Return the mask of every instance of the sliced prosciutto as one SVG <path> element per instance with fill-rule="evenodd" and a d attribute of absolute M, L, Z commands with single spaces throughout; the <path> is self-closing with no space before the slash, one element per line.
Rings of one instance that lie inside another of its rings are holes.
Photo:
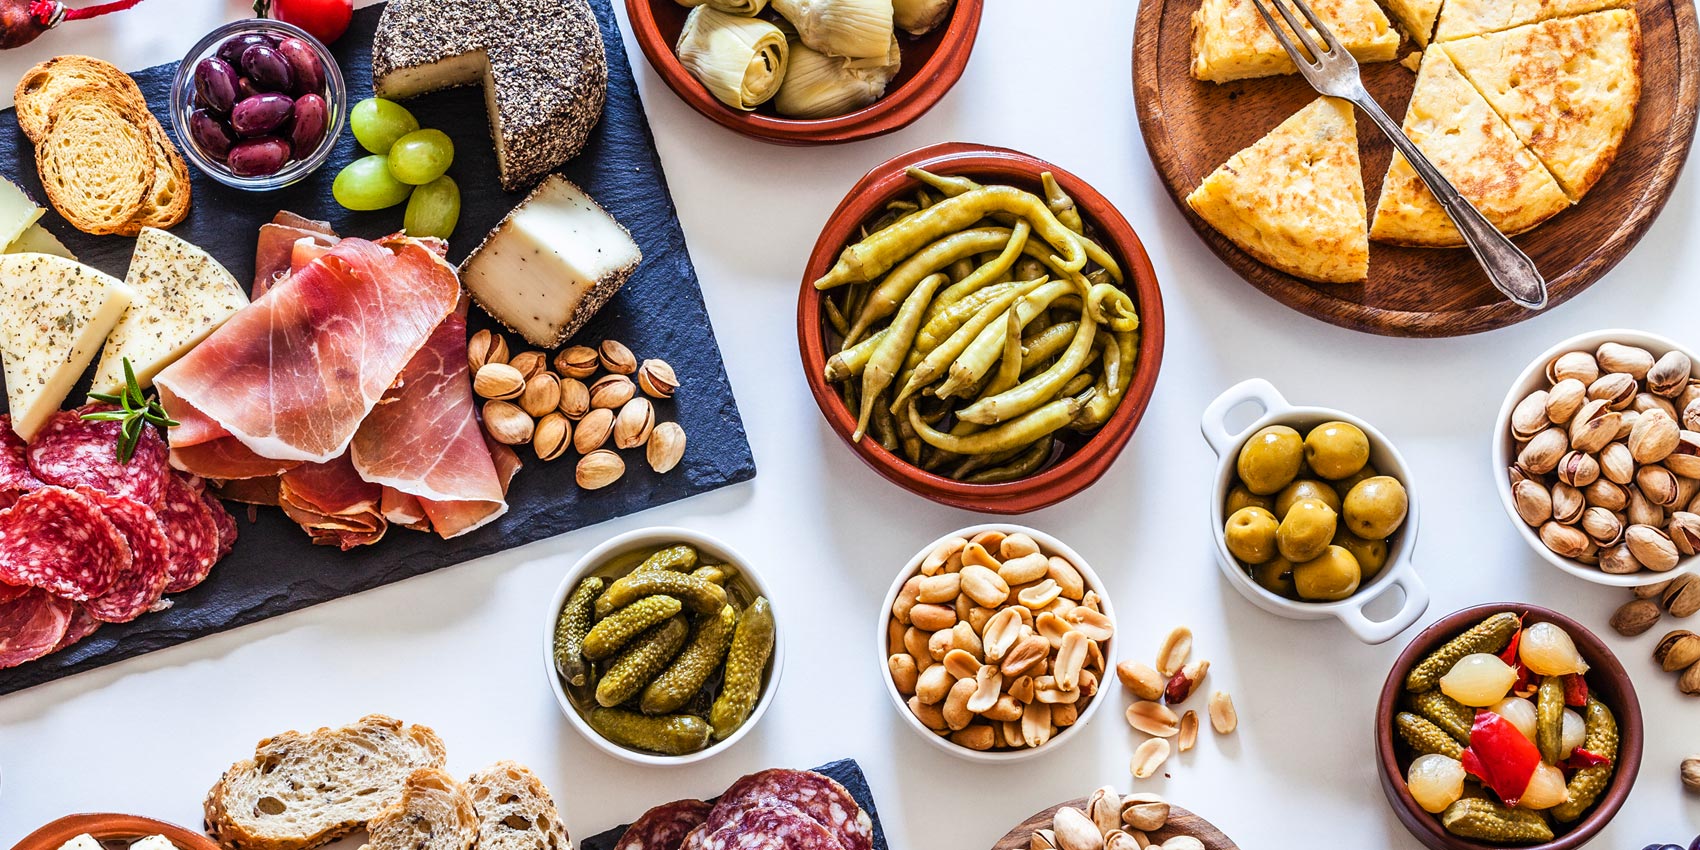
<path fill-rule="evenodd" d="M 363 421 L 456 304 L 461 290 L 454 270 L 425 243 L 405 237 L 391 237 L 379 243 L 347 238 L 254 301 L 154 380 L 168 414 L 184 424 L 171 433 L 179 467 L 210 478 L 234 478 L 211 463 L 199 463 L 189 447 L 227 434 L 259 457 L 281 461 L 330 462 L 343 454 Z"/>
<path fill-rule="evenodd" d="M 347 457 L 343 456 L 328 463 L 302 465 L 284 474 L 280 479 L 279 498 L 280 506 L 290 518 L 305 529 L 318 545 L 335 545 L 344 550 L 377 542 L 388 528 L 382 509 L 383 487 L 362 479 Z"/>
<path fill-rule="evenodd" d="M 260 227 L 256 250 L 255 275 L 251 293 L 251 299 L 258 299 L 275 284 L 290 274 L 297 245 L 301 243 L 328 249 L 340 241 L 327 222 L 308 219 L 286 211 L 280 211 L 272 222 Z"/>
<path fill-rule="evenodd" d="M 32 588 L 22 592 L 0 597 L 0 669 L 10 668 L 44 656 L 58 649 L 66 636 L 76 609 L 75 603 L 55 597 L 43 590 Z"/>
<path fill-rule="evenodd" d="M 477 421 L 466 353 L 466 303 L 463 299 L 457 310 L 444 319 L 401 374 L 397 384 L 363 421 L 349 449 L 353 465 L 363 479 L 418 498 L 434 530 L 445 540 L 469 532 L 501 516 L 507 509 L 503 486 Z"/>

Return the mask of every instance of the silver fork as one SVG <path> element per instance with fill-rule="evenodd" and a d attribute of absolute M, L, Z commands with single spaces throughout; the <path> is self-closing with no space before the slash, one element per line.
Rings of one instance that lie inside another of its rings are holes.
<path fill-rule="evenodd" d="M 1253 0 L 1258 10 L 1307 82 L 1319 93 L 1348 100 L 1367 114 L 1404 156 L 1444 208 L 1494 286 L 1515 303 L 1532 310 L 1544 309 L 1548 300 L 1547 284 L 1531 259 L 1494 226 L 1452 185 L 1364 89 L 1356 60 L 1303 0 L 1285 0 L 1297 8 L 1326 43 L 1326 50 L 1320 47 L 1281 0 Z M 1274 20 L 1268 6 L 1272 4 L 1303 44 L 1303 51 Z"/>

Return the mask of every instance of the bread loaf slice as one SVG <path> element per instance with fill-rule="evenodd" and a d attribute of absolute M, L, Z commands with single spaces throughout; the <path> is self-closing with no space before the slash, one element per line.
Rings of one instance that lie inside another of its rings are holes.
<path fill-rule="evenodd" d="M 572 850 L 568 835 L 555 803 L 543 782 L 527 767 L 511 761 L 500 761 L 473 774 L 465 784 L 478 818 L 477 850 Z"/>
<path fill-rule="evenodd" d="M 134 217 L 119 228 L 119 235 L 136 236 L 145 227 L 168 229 L 179 223 L 187 216 L 191 198 L 190 176 L 185 162 L 158 121 L 149 114 L 149 132 L 152 145 L 153 184 Z"/>
<path fill-rule="evenodd" d="M 146 102 L 137 84 L 117 67 L 101 60 L 81 55 L 63 55 L 37 64 L 24 74 L 15 90 L 15 105 L 20 128 L 33 143 L 39 144 L 45 136 L 54 116 L 56 102 L 63 95 L 79 87 L 94 86 L 106 90 L 112 100 L 146 113 Z"/>
<path fill-rule="evenodd" d="M 109 90 L 90 84 L 67 92 L 55 99 L 53 124 L 37 148 L 36 162 L 40 179 L 51 203 L 75 228 L 97 235 L 119 232 L 140 210 L 154 183 L 154 143 L 148 132 L 151 115 L 111 96 Z"/>
<path fill-rule="evenodd" d="M 334 840 L 361 826 L 403 797 L 403 785 L 414 770 L 443 766 L 446 748 L 433 730 L 380 715 L 369 715 L 348 726 L 305 733 L 291 731 L 260 741 L 253 758 L 234 763 L 210 790 L 205 801 L 206 832 L 230 850 L 305 850 Z"/>
<path fill-rule="evenodd" d="M 471 800 L 464 789 L 446 772 L 438 767 L 417 769 L 407 777 L 400 799 L 373 818 L 368 825 L 369 839 L 361 850 L 471 850 L 478 836 L 478 819 Z"/>

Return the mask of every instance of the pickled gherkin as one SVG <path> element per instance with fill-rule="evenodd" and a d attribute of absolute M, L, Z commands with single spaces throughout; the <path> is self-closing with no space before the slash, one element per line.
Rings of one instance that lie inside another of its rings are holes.
<path fill-rule="evenodd" d="M 1591 806 L 1605 789 L 1614 771 L 1619 745 L 1619 733 L 1616 719 L 1608 707 L 1591 696 L 1584 710 L 1586 732 L 1582 749 L 1606 759 L 1606 763 L 1578 770 L 1568 783 L 1569 800 L 1551 809 L 1552 815 L 1561 822 L 1568 823 L 1576 820 Z"/>
<path fill-rule="evenodd" d="M 1493 615 L 1464 633 L 1454 638 L 1427 656 L 1410 671 L 1405 682 L 1406 691 L 1421 693 L 1433 689 L 1441 678 L 1463 657 L 1479 653 L 1498 653 L 1506 647 L 1520 627 L 1521 619 L 1516 615 L 1506 611 Z"/>
<path fill-rule="evenodd" d="M 554 642 L 554 657 L 557 670 L 568 683 L 574 686 L 584 686 L 589 680 L 590 669 L 582 654 L 583 642 L 591 626 L 594 603 L 608 583 L 602 578 L 590 577 L 581 581 L 570 595 L 557 620 Z"/>
<path fill-rule="evenodd" d="M 724 588 L 690 575 L 661 570 L 630 573 L 616 581 L 596 600 L 596 615 L 599 619 L 642 598 L 657 595 L 673 596 L 696 614 L 711 614 L 719 612 L 727 600 Z"/>
<path fill-rule="evenodd" d="M 590 629 L 583 642 L 583 655 L 592 661 L 605 659 L 613 655 L 640 633 L 679 614 L 684 606 L 678 600 L 668 596 L 651 596 L 637 601 L 616 611 L 598 622 Z"/>
<path fill-rule="evenodd" d="M 712 706 L 710 719 L 716 741 L 725 739 L 746 721 L 761 695 L 765 668 L 775 646 L 775 623 L 769 602 L 765 597 L 757 597 L 743 614 L 735 629 L 724 670 L 725 680 L 720 694 Z"/>
<path fill-rule="evenodd" d="M 723 586 L 738 575 L 737 568 L 729 564 L 712 564 L 699 567 L 690 573 L 691 576 L 714 584 Z"/>
<path fill-rule="evenodd" d="M 618 706 L 640 692 L 681 649 L 690 629 L 683 617 L 676 617 L 651 628 L 636 638 L 609 663 L 596 687 L 596 700 L 603 707 Z"/>
<path fill-rule="evenodd" d="M 1463 748 L 1460 743 L 1434 723 L 1425 718 L 1410 712 L 1399 712 L 1395 719 L 1395 726 L 1401 738 L 1405 740 L 1418 755 L 1438 754 L 1457 759 L 1461 757 Z"/>
<path fill-rule="evenodd" d="M 698 565 L 699 555 L 695 548 L 687 544 L 678 544 L 660 550 L 647 557 L 632 573 L 640 573 L 654 571 L 666 571 L 684 573 L 689 572 Z"/>
<path fill-rule="evenodd" d="M 1441 815 L 1442 826 L 1450 833 L 1459 837 L 1504 844 L 1549 842 L 1555 837 L 1541 812 L 1509 808 L 1487 799 L 1461 799 L 1447 808 Z"/>
<path fill-rule="evenodd" d="M 683 755 L 699 751 L 707 746 L 710 738 L 710 726 L 702 718 L 689 715 L 676 715 L 661 717 L 652 717 L 634 712 L 609 708 L 598 708 L 589 713 L 588 721 L 592 728 L 605 738 L 618 745 L 665 755 Z"/>
<path fill-rule="evenodd" d="M 1474 721 L 1475 710 L 1461 704 L 1437 690 L 1432 690 L 1410 696 L 1409 701 L 1414 711 L 1450 735 L 1463 745 L 1468 745 L 1470 731 Z"/>
<path fill-rule="evenodd" d="M 724 661 L 738 621 L 738 610 L 728 603 L 717 615 L 703 618 L 683 651 L 643 692 L 640 704 L 642 712 L 649 715 L 671 714 L 678 711 L 700 692 L 710 676 Z"/>
<path fill-rule="evenodd" d="M 1536 742 L 1544 762 L 1555 765 L 1561 762 L 1563 718 L 1565 705 L 1563 679 L 1557 676 L 1549 676 L 1542 681 L 1538 688 L 1536 698 Z"/>

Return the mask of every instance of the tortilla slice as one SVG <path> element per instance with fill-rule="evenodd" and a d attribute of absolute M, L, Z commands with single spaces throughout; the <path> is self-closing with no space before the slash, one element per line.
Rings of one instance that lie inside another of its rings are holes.
<path fill-rule="evenodd" d="M 1401 129 L 1478 210 L 1493 224 L 1507 234 L 1523 233 L 1570 206 L 1571 202 L 1548 171 L 1450 61 L 1444 49 L 1426 50 Z M 1395 153 L 1383 183 L 1369 237 L 1377 241 L 1419 247 L 1458 247 L 1466 244 L 1441 205 L 1402 154 Z"/>
<path fill-rule="evenodd" d="M 1538 156 L 1572 200 L 1578 200 L 1606 173 L 1634 119 L 1641 88 L 1639 21 L 1634 10 L 1611 10 L 1558 20 L 1553 20 L 1444 44 L 1451 59 L 1525 144 Z"/>
<path fill-rule="evenodd" d="M 1449 41 L 1508 29 L 1519 26 L 1610 9 L 1632 7 L 1632 0 L 1447 0 L 1434 29 L 1434 42 Z M 1395 4 L 1414 0 L 1389 0 Z"/>
<path fill-rule="evenodd" d="M 1419 47 L 1426 47 L 1436 29 L 1436 22 L 1442 10 L 1442 0 L 1385 0 L 1384 4 L 1403 29 Z M 1451 0 L 1454 4 L 1460 0 Z"/>
<path fill-rule="evenodd" d="M 1299 111 L 1251 146 L 1237 153 L 1208 177 L 1186 199 L 1188 205 L 1221 233 L 1262 262 L 1295 276 L 1326 283 L 1362 282 L 1368 275 L 1367 219 L 1353 108 L 1347 101 L 1323 96 Z"/>
<path fill-rule="evenodd" d="M 1191 72 L 1196 79 L 1221 83 L 1234 80 L 1297 73 L 1294 65 L 1251 0 L 1204 0 L 1192 17 Z M 1308 0 L 1315 13 L 1359 61 L 1363 63 L 1393 61 L 1401 38 L 1374 0 Z"/>

